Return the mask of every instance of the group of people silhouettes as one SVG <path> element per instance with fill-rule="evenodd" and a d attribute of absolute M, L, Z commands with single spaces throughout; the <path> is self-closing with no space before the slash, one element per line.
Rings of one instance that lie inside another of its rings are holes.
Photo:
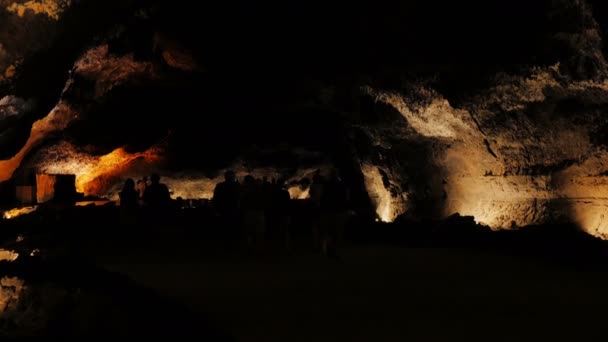
<path fill-rule="evenodd" d="M 257 253 L 263 250 L 269 238 L 273 238 L 286 249 L 290 249 L 291 242 L 292 204 L 285 179 L 257 179 L 251 175 L 246 175 L 240 183 L 233 171 L 225 171 L 224 180 L 215 187 L 211 203 L 214 211 L 220 219 L 220 225 L 231 238 L 244 241 L 252 252 Z M 349 199 L 348 190 L 335 169 L 325 178 L 318 170 L 313 179 L 310 188 L 309 210 L 314 249 L 328 255 L 337 256 L 343 239 Z M 172 201 L 170 192 L 167 186 L 160 182 L 159 174 L 152 174 L 149 181 L 146 176 L 136 182 L 131 178 L 127 179 L 119 195 L 124 220 L 129 222 L 134 218 L 133 214 L 141 209 L 146 212 L 146 216 L 155 219 L 162 219 L 170 208 Z"/>
<path fill-rule="evenodd" d="M 269 236 L 275 236 L 285 249 L 289 249 L 291 237 L 289 230 L 291 215 L 290 205 L 291 199 L 284 179 L 274 179 L 270 182 L 267 178 L 257 179 L 250 175 L 245 176 L 241 185 L 232 170 L 224 173 L 224 180 L 215 187 L 212 201 L 213 207 L 220 217 L 224 227 L 231 230 L 233 234 L 244 238 L 252 251 L 257 252 L 262 250 Z"/>
<path fill-rule="evenodd" d="M 124 220 L 129 221 L 133 220 L 137 209 L 142 208 L 149 212 L 152 215 L 157 216 L 162 218 L 162 214 L 168 210 L 172 202 L 170 193 L 168 187 L 164 184 L 160 182 L 160 176 L 157 174 L 152 174 L 149 183 L 147 177 L 144 177 L 136 183 L 132 178 L 128 178 L 125 182 L 123 187 L 119 194 L 120 204 L 122 211 Z"/>
<path fill-rule="evenodd" d="M 270 182 L 266 179 L 256 179 L 250 175 L 244 177 L 243 184 L 239 183 L 233 171 L 227 171 L 224 176 L 225 180 L 217 185 L 214 192 L 213 203 L 215 209 L 222 219 L 224 226 L 231 227 L 238 232 L 239 228 L 251 248 L 257 250 L 263 247 L 266 236 L 274 231 L 284 243 L 285 247 L 289 249 L 290 239 L 290 225 L 291 221 L 290 198 L 284 179 Z M 335 170 L 326 179 L 318 171 L 315 175 L 310 190 L 310 209 L 312 224 L 313 247 L 327 255 L 337 256 L 344 237 L 344 228 L 346 223 L 349 194 L 347 189 Z"/>

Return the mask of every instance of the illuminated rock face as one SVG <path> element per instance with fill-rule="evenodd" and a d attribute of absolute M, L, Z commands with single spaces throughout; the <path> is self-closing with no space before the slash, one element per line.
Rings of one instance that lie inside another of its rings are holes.
<path fill-rule="evenodd" d="M 399 171 L 390 181 L 402 184 L 403 197 L 411 199 L 401 210 L 409 207 L 414 216 L 422 214 L 415 204 L 431 201 L 442 208 L 433 216 L 444 217 L 456 213 L 473 216 L 476 221 L 498 230 L 554 222 L 574 221 L 594 236 L 606 237 L 606 207 L 604 143 L 597 143 L 605 124 L 603 113 L 607 103 L 606 62 L 603 55 L 600 29 L 593 19 L 587 3 L 578 1 L 568 5 L 579 6 L 579 14 L 587 26 L 577 31 L 556 33 L 556 37 L 592 66 L 592 72 L 584 72 L 572 56 L 564 63 L 528 69 L 523 75 L 498 73 L 487 86 L 455 101 L 457 106 L 428 84 L 413 84 L 402 91 L 386 90 L 365 85 L 361 89 L 379 104 L 389 105 L 406 120 L 400 123 L 391 122 L 392 130 L 368 126 L 366 133 L 379 152 L 392 156 L 373 162 L 380 168 Z M 430 146 L 425 155 L 434 168 L 423 181 L 418 178 L 418 184 L 425 183 L 424 189 L 413 189 L 410 182 L 414 173 L 403 168 L 414 153 L 414 148 L 400 147 L 398 142 L 422 141 Z M 366 185 L 370 193 L 376 196 L 386 190 L 377 191 L 381 176 L 376 174 Z M 369 174 L 370 165 L 363 165 L 363 172 Z M 379 209 L 383 201 L 376 201 Z"/>
<path fill-rule="evenodd" d="M 345 177 L 352 189 L 363 188 L 378 220 L 392 221 L 401 216 L 441 218 L 455 213 L 474 216 L 477 221 L 498 230 L 557 221 L 574 221 L 596 236 L 608 235 L 605 200 L 606 148 L 604 111 L 608 108 L 608 74 L 602 30 L 605 16 L 592 12 L 602 5 L 594 1 L 568 0 L 528 2 L 518 0 L 497 10 L 470 0 L 440 7 L 433 1 L 414 1 L 381 9 L 372 2 L 354 6 L 346 17 L 340 7 L 317 13 L 313 7 L 264 21 L 264 7 L 254 1 L 245 8 L 218 5 L 204 14 L 189 10 L 187 2 L 160 1 L 153 8 L 128 1 L 91 2 L 98 15 L 76 1 L 0 1 L 0 46 L 0 147 L 4 157 L 0 164 L 0 182 L 32 166 L 41 172 L 75 174 L 78 192 L 114 198 L 125 177 L 139 178 L 156 170 L 179 197 L 209 198 L 223 171 L 233 167 L 242 176 L 250 172 L 259 177 L 287 177 L 292 198 L 307 198 L 307 185 L 299 181 L 334 164 L 347 170 Z M 276 154 L 244 153 L 250 145 L 281 152 Z M 67 53 L 57 53 L 72 34 L 81 31 Z M 290 40 L 280 39 L 274 27 L 281 27 Z M 230 38 L 228 42 L 213 35 L 218 29 Z M 81 17 L 88 21 L 81 30 L 74 28 Z M 192 117 L 203 118 L 203 126 L 192 125 Z M 495 39 L 479 41 L 480 30 Z M 516 26 L 509 15 L 519 13 Z M 427 29 L 429 21 L 440 35 Z M 16 35 L 5 34 L 11 24 Z"/>
<path fill-rule="evenodd" d="M 561 221 L 574 221 L 594 235 L 605 236 L 605 186 L 606 182 L 605 147 L 593 143 L 597 138 L 597 123 L 603 121 L 601 108 L 606 104 L 606 83 L 585 81 L 560 84 L 546 71 L 534 71 L 529 78 L 506 84 L 502 80 L 461 108 L 454 108 L 438 94 L 422 89 L 423 94 L 430 97 L 419 108 L 414 101 L 408 106 L 408 99 L 393 93 L 379 93 L 366 89 L 379 101 L 389 104 L 402 114 L 410 130 L 403 129 L 401 135 L 413 141 L 412 135 L 435 142 L 433 149 L 428 155 L 441 178 L 433 181 L 433 175 L 428 178 L 435 186 L 430 195 L 437 202 L 442 203 L 444 216 L 456 213 L 473 216 L 479 222 L 494 228 L 507 228 Z M 577 99 L 577 112 L 564 114 L 564 103 L 573 98 Z M 490 109 L 495 105 L 504 106 L 500 110 Z M 553 67 L 551 71 L 559 75 Z"/>
<path fill-rule="evenodd" d="M 0 279 L 0 315 L 4 313 L 16 309 L 19 303 L 20 297 L 22 292 L 25 288 L 24 281 L 18 278 L 14 277 L 4 277 Z"/>
<path fill-rule="evenodd" d="M 461 108 L 453 108 L 436 93 L 421 107 L 407 107 L 407 99 L 393 93 L 375 94 L 378 101 L 388 103 L 401 113 L 414 133 L 402 131 L 409 140 L 412 134 L 435 141 L 436 146 L 430 155 L 442 182 L 435 181 L 435 186 L 442 190 L 435 192 L 435 201 L 444 203 L 444 215 L 458 214 L 474 216 L 477 221 L 493 228 L 507 228 L 561 221 L 573 221 L 594 235 L 605 237 L 607 232 L 605 219 L 606 207 L 605 146 L 594 143 L 598 137 L 598 122 L 603 122 L 603 112 L 600 108 L 606 104 L 606 83 L 585 81 L 560 84 L 546 71 L 536 71 L 527 79 L 514 83 L 496 85 Z M 576 109 L 563 105 L 571 98 L 577 99 Z M 494 103 L 504 107 L 497 111 L 490 108 Z M 577 111 L 564 114 L 567 109 Z"/>

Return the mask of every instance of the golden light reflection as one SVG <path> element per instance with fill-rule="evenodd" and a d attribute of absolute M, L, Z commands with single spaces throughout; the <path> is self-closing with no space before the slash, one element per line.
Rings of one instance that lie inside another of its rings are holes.
<path fill-rule="evenodd" d="M 0 161 L 0 182 L 5 181 L 11 178 L 14 172 L 20 165 L 24 157 L 35 147 L 46 138 L 48 134 L 66 128 L 69 123 L 77 117 L 76 113 L 67 105 L 63 103 L 59 103 L 46 117 L 35 122 L 32 127 L 30 132 L 30 136 L 25 144 L 17 154 L 10 159 Z"/>
<path fill-rule="evenodd" d="M 293 186 L 288 188 L 288 190 L 291 199 L 303 200 L 311 198 L 310 197 L 310 187 L 303 188 L 299 186 Z"/>
<path fill-rule="evenodd" d="M 138 153 L 129 153 L 123 148 L 119 148 L 106 155 L 96 156 L 80 151 L 72 145 L 66 142 L 61 142 L 42 151 L 36 167 L 40 173 L 55 174 L 76 174 L 76 188 L 78 192 L 93 196 L 103 197 L 113 200 L 117 200 L 119 191 L 127 178 L 138 180 L 145 176 L 150 177 L 151 173 L 156 172 L 161 176 L 161 182 L 167 185 L 171 193 L 172 198 L 193 199 L 211 199 L 216 185 L 223 181 L 224 170 L 219 170 L 216 177 L 209 177 L 194 171 L 169 172 L 162 172 L 164 150 L 160 147 L 154 147 L 144 152 Z M 258 179 L 265 178 L 269 180 L 276 179 L 283 177 L 282 171 L 272 168 L 247 169 L 238 163 L 229 168 L 234 170 L 240 181 L 247 175 L 251 175 Z M 318 168 L 306 168 L 298 171 L 290 177 L 285 178 L 288 184 L 298 184 L 304 178 L 311 179 Z M 305 199 L 309 197 L 308 189 L 298 185 L 294 185 L 289 188 L 291 199 Z"/>
<path fill-rule="evenodd" d="M 552 222 L 569 222 L 577 224 L 582 230 L 598 238 L 608 239 L 608 181 L 608 177 L 603 176 L 581 177 L 583 176 L 566 177 L 560 180 L 553 176 L 465 177 L 457 177 L 450 180 L 447 185 L 449 199 L 446 208 L 446 215 L 458 213 L 463 216 L 473 216 L 476 222 L 494 229 L 508 229 Z"/>
<path fill-rule="evenodd" d="M 591 235 L 604 239 L 608 239 L 608 199 L 580 199 L 576 200 L 572 200 L 570 204 L 570 208 L 573 220 L 583 230 Z"/>
<path fill-rule="evenodd" d="M 128 173 L 132 168 L 143 167 L 148 167 L 154 164 L 160 160 L 159 151 L 157 148 L 152 148 L 146 151 L 137 153 L 129 153 L 123 148 L 118 148 L 106 155 L 100 156 L 92 156 L 88 154 L 76 151 L 73 146 L 63 144 L 56 149 L 61 150 L 62 156 L 59 160 L 51 159 L 47 159 L 38 166 L 41 172 L 51 174 L 72 174 L 76 175 L 76 191 L 89 195 L 103 196 L 117 179 Z"/>
<path fill-rule="evenodd" d="M 26 11 L 30 11 L 37 15 L 43 14 L 54 20 L 58 20 L 64 8 L 70 4 L 72 0 L 31 0 L 24 3 L 19 3 L 15 2 L 9 5 L 6 9 L 9 12 L 16 13 L 19 17 L 23 17 L 25 15 Z"/>
<path fill-rule="evenodd" d="M 95 181 L 100 177 L 106 175 L 115 175 L 120 173 L 126 167 L 137 159 L 141 159 L 148 163 L 152 163 L 158 160 L 158 156 L 153 149 L 140 153 L 128 153 L 123 148 L 119 148 L 98 159 L 97 163 L 90 165 L 86 170 L 76 173 L 76 187 L 78 191 L 86 193 L 95 193 L 99 182 Z"/>
<path fill-rule="evenodd" d="M 30 207 L 15 208 L 4 212 L 3 214 L 3 218 L 8 220 L 17 218 L 17 217 L 29 214 L 37 210 L 39 208 L 36 206 L 28 206 Z"/>
<path fill-rule="evenodd" d="M 161 178 L 161 182 L 166 183 L 172 193 L 172 198 L 176 199 L 180 197 L 183 199 L 212 199 L 215 187 L 222 179 L 221 177 L 211 178 L 204 177 L 203 175 L 191 174 L 174 174 L 172 175 L 166 175 Z"/>
<path fill-rule="evenodd" d="M 401 114 L 416 131 L 422 135 L 427 137 L 446 138 L 456 138 L 460 136 L 474 132 L 473 125 L 467 112 L 463 110 L 452 107 L 448 100 L 440 97 L 437 93 L 432 90 L 421 87 L 418 91 L 420 97 L 428 99 L 428 103 L 422 106 L 413 101 L 409 101 L 400 94 L 386 91 L 382 91 L 369 87 L 363 87 L 363 92 L 374 97 L 376 101 L 387 104 L 398 110 Z"/>
<path fill-rule="evenodd" d="M 212 199 L 216 185 L 223 181 L 223 174 L 225 170 L 219 170 L 220 176 L 211 178 L 195 173 L 189 173 L 168 175 L 162 178 L 172 192 L 172 198 L 182 197 L 184 199 Z M 310 180 L 317 170 L 326 171 L 327 166 L 321 166 L 314 168 L 306 168 L 299 170 L 294 174 L 286 178 L 286 183 L 291 185 L 287 188 L 291 199 L 301 200 L 305 200 L 310 197 L 309 190 L 309 186 L 304 186 L 300 185 L 301 180 L 305 178 Z M 269 180 L 281 178 L 285 176 L 283 172 L 274 168 L 266 168 L 248 169 L 238 164 L 236 164 L 229 168 L 234 171 L 241 184 L 245 176 L 250 175 L 257 179 L 261 179 L 265 178 Z"/>
<path fill-rule="evenodd" d="M 26 288 L 24 280 L 16 277 L 4 277 L 0 279 L 0 315 L 8 310 L 12 310 L 16 308 L 19 303 L 22 291 Z"/>
<path fill-rule="evenodd" d="M 96 206 L 103 206 L 112 203 L 112 201 L 104 200 L 100 201 L 83 201 L 77 202 L 76 201 L 75 206 L 79 207 Z"/>
<path fill-rule="evenodd" d="M 171 190 L 173 199 L 179 197 L 186 199 L 212 199 L 215 187 L 223 181 L 223 177 L 209 178 L 203 176 L 189 175 L 171 175 L 162 178 Z M 298 200 L 305 200 L 310 198 L 309 187 L 303 187 L 299 185 L 293 185 L 287 188 L 291 199 Z M 241 171 L 237 173 L 237 178 L 241 179 L 246 175 L 250 174 L 259 179 L 265 176 L 269 178 L 279 178 L 279 173 L 275 170 L 262 169 L 255 170 L 250 173 Z M 291 181 L 298 182 L 300 174 L 298 174 L 291 179 Z"/>
<path fill-rule="evenodd" d="M 596 170 L 603 170 L 608 167 L 605 162 L 607 156 L 604 152 L 587 160 L 579 165 L 575 165 L 563 171 L 555 176 L 555 182 L 559 189 L 559 196 L 562 200 L 562 209 L 569 215 L 570 219 L 586 232 L 594 236 L 604 239 L 608 239 L 608 177 L 603 175 L 593 176 L 588 176 L 592 172 L 599 172 Z"/>
<path fill-rule="evenodd" d="M 7 261 L 12 262 L 16 260 L 19 256 L 20 255 L 16 252 L 10 250 L 0 249 L 0 261 Z"/>
<path fill-rule="evenodd" d="M 378 168 L 372 165 L 365 164 L 361 166 L 364 177 L 365 186 L 372 202 L 376 209 L 376 213 L 379 219 L 384 222 L 393 222 L 397 216 L 403 213 L 407 209 L 404 201 L 399 202 L 394 199 L 389 190 L 385 187 L 383 179 Z"/>
<path fill-rule="evenodd" d="M 462 216 L 472 216 L 477 223 L 485 225 L 493 229 L 507 229 L 543 223 L 550 216 L 548 203 L 556 198 L 555 194 L 550 187 L 550 177 L 546 176 L 533 177 L 523 176 L 509 176 L 507 177 L 451 177 L 446 185 L 447 199 L 445 211 L 446 216 L 458 213 Z"/>

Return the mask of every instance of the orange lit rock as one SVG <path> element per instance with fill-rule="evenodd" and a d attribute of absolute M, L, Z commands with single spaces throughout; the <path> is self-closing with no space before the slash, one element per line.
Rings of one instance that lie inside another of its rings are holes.
<path fill-rule="evenodd" d="M 23 215 L 26 215 L 31 213 L 37 210 L 39 208 L 36 206 L 31 206 L 29 207 L 17 208 L 6 211 L 3 214 L 3 218 L 6 219 L 14 219 Z"/>
<path fill-rule="evenodd" d="M 22 18 L 27 11 L 31 12 L 36 15 L 43 14 L 54 20 L 58 20 L 64 8 L 70 5 L 71 0 L 30 0 L 23 3 L 14 2 L 5 8 L 9 12 L 15 13 Z"/>

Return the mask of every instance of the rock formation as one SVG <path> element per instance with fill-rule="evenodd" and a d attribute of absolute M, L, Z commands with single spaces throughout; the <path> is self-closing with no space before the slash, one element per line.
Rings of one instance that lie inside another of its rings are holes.
<path fill-rule="evenodd" d="M 314 2 L 297 9 L 267 6 L 257 2 L 211 5 L 203 12 L 195 11 L 187 1 L 33 1 L 0 1 L 0 157 L 0 180 L 7 182 L 25 169 L 35 168 L 47 173 L 76 173 L 78 190 L 88 194 L 113 197 L 125 177 L 137 177 L 154 169 L 162 173 L 177 197 L 208 197 L 225 168 L 269 177 L 288 176 L 293 197 L 305 197 L 306 189 L 299 183 L 319 170 L 338 165 L 352 189 L 359 208 L 370 206 L 379 220 L 392 221 L 398 216 L 439 218 L 459 213 L 498 230 L 550 222 L 573 221 L 595 236 L 608 237 L 606 186 L 608 182 L 605 111 L 608 92 L 605 37 L 608 9 L 600 1 L 566 0 L 529 2 L 517 0 L 506 5 L 484 5 L 469 0 L 448 5 L 437 1 L 412 1 L 394 5 L 366 2 L 346 8 L 325 5 L 322 12 Z"/>

